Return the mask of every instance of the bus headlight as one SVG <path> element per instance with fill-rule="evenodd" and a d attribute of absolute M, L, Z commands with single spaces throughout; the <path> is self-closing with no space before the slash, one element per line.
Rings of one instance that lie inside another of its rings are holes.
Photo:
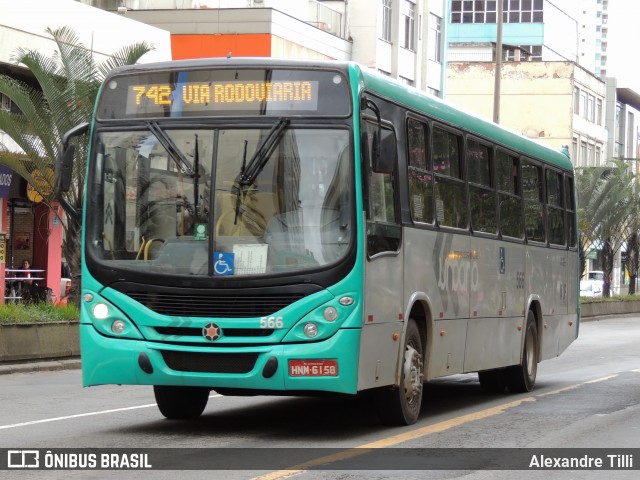
<path fill-rule="evenodd" d="M 323 315 L 325 320 L 329 322 L 334 322 L 338 317 L 338 312 L 336 308 L 332 306 L 329 306 L 324 309 Z"/>
<path fill-rule="evenodd" d="M 308 338 L 314 338 L 317 336 L 318 332 L 318 328 L 316 324 L 311 322 L 305 324 L 303 329 L 305 334 Z"/>
<path fill-rule="evenodd" d="M 103 303 L 96 303 L 93 307 L 92 309 L 92 313 L 95 318 L 101 320 L 107 318 L 109 315 L 109 309 L 107 305 Z"/>
<path fill-rule="evenodd" d="M 114 333 L 119 335 L 123 333 L 125 329 L 126 325 L 124 321 L 119 319 L 115 320 L 114 320 L 111 326 L 111 331 Z"/>
<path fill-rule="evenodd" d="M 81 328 L 88 328 L 89 323 L 97 332 L 106 337 L 113 337 L 142 340 L 143 336 L 136 324 L 131 320 L 127 314 L 122 311 L 108 300 L 103 298 L 97 293 L 88 291 L 83 293 L 83 298 L 84 302 L 81 303 L 80 318 Z"/>
<path fill-rule="evenodd" d="M 341 298 L 340 297 L 339 303 L 343 306 L 349 306 L 353 305 L 354 301 L 353 297 L 349 296 L 345 296 Z"/>

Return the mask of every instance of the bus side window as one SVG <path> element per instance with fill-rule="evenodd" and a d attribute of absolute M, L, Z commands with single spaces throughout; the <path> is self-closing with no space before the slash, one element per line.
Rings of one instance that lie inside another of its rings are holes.
<path fill-rule="evenodd" d="M 547 211 L 549 235 L 549 241 L 551 244 L 565 246 L 565 213 L 563 207 L 563 200 L 562 189 L 563 187 L 562 174 L 549 169 L 545 170 L 547 199 Z"/>
<path fill-rule="evenodd" d="M 488 146 L 479 143 L 473 140 L 467 140 L 467 175 L 469 187 L 472 227 L 474 231 L 493 234 L 497 233 L 496 193 L 491 183 L 491 152 Z"/>
<path fill-rule="evenodd" d="M 565 205 L 567 222 L 567 243 L 570 248 L 575 248 L 577 244 L 576 215 L 573 178 L 566 176 L 564 178 Z"/>
<path fill-rule="evenodd" d="M 374 138 L 377 134 L 379 127 L 376 123 L 363 121 L 363 143 L 362 148 L 368 173 L 367 178 L 368 183 L 367 188 L 368 195 L 367 216 L 367 247 L 369 257 L 384 252 L 397 252 L 400 246 L 401 230 L 398 219 L 394 175 L 390 173 L 379 173 L 373 171 L 371 154 L 374 150 L 373 145 Z M 395 138 L 392 131 L 391 137 L 387 136 L 388 141 L 393 140 L 395 145 Z M 394 166 L 397 160 L 393 158 Z"/>
<path fill-rule="evenodd" d="M 496 179 L 498 192 L 499 208 L 499 218 L 500 232 L 504 236 L 520 239 L 524 239 L 524 226 L 522 212 L 523 208 L 522 199 L 519 193 L 519 181 L 518 158 L 510 155 L 503 151 L 499 150 L 496 153 Z"/>
<path fill-rule="evenodd" d="M 525 160 L 522 164 L 523 195 L 525 203 L 525 223 L 527 239 L 538 242 L 544 242 L 546 238 L 543 203 L 543 197 L 542 168 Z"/>
<path fill-rule="evenodd" d="M 427 125 L 410 117 L 407 122 L 407 138 L 408 156 L 409 196 L 411 211 L 411 215 L 414 222 L 433 224 L 433 177 L 431 165 L 427 162 L 429 161 L 427 140 L 428 136 Z"/>
<path fill-rule="evenodd" d="M 468 227 L 468 212 L 466 186 L 462 177 L 461 158 L 461 150 L 462 140 L 461 136 L 436 127 L 433 131 L 432 141 L 433 149 L 433 167 L 435 175 L 435 194 L 436 216 L 439 225 L 464 229 Z"/>

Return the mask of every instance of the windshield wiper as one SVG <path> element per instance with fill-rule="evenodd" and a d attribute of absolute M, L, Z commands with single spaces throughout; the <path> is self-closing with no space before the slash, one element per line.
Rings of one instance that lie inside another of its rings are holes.
<path fill-rule="evenodd" d="M 192 177 L 195 173 L 184 155 L 169 136 L 160 127 L 156 121 L 146 122 L 147 127 L 155 136 L 184 174 Z"/>
<path fill-rule="evenodd" d="M 289 123 L 288 119 L 281 118 L 270 130 L 261 143 L 247 164 L 246 155 L 248 142 L 245 140 L 241 169 L 232 188 L 232 193 L 236 195 L 236 199 L 234 225 L 237 224 L 238 216 L 242 213 L 241 202 L 241 193 L 247 187 L 253 184 L 257 177 L 264 168 L 272 152 L 279 142 L 285 130 Z"/>
<path fill-rule="evenodd" d="M 244 158 L 241 172 L 237 180 L 242 187 L 252 185 L 256 178 L 264 168 L 272 152 L 282 136 L 284 131 L 289 124 L 289 120 L 282 118 L 270 130 L 245 167 Z"/>

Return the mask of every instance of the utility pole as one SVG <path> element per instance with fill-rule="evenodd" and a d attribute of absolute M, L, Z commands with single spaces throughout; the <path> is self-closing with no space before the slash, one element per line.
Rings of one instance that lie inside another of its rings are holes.
<path fill-rule="evenodd" d="M 501 88 L 500 86 L 502 63 L 502 38 L 503 16 L 503 0 L 498 0 L 497 33 L 496 40 L 495 61 L 494 96 L 494 102 L 493 121 L 496 123 L 500 123 L 500 92 Z"/>

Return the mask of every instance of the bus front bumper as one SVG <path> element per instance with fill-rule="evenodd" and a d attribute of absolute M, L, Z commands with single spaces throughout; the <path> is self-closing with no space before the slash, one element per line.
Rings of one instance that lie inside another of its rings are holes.
<path fill-rule="evenodd" d="M 271 391 L 276 394 L 292 391 L 311 391 L 353 394 L 357 392 L 358 354 L 360 339 L 360 329 L 340 329 L 329 339 L 310 343 L 266 345 L 239 348 L 226 345 L 222 347 L 195 347 L 160 343 L 141 340 L 112 338 L 101 335 L 91 324 L 80 324 L 80 335 L 83 381 L 84 386 L 111 384 L 192 386 L 217 388 Z"/>

